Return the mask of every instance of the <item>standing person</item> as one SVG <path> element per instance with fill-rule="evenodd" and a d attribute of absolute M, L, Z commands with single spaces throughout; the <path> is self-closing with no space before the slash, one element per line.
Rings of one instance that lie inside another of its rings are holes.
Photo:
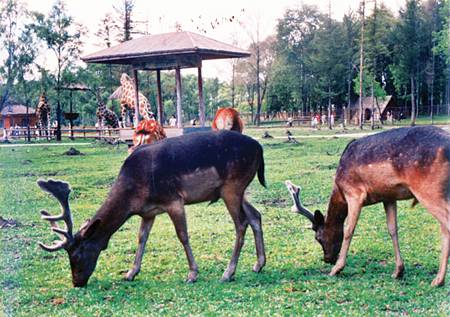
<path fill-rule="evenodd" d="M 316 122 L 316 118 L 315 113 L 312 113 L 311 116 L 311 128 L 316 128 L 317 123 Z"/>
<path fill-rule="evenodd" d="M 288 127 L 292 127 L 293 121 L 293 119 L 290 115 L 287 120 L 286 124 Z"/>
<path fill-rule="evenodd" d="M 175 115 L 172 115 L 170 119 L 169 120 L 169 126 L 172 127 L 176 127 L 177 119 L 176 120 Z"/>

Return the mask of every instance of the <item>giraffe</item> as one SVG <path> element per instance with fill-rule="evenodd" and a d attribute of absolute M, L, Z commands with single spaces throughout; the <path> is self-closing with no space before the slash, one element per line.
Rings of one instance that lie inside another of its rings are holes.
<path fill-rule="evenodd" d="M 112 110 L 108 109 L 101 98 L 99 89 L 96 94 L 98 108 L 97 109 L 96 114 L 99 127 L 104 127 L 104 126 L 112 128 L 118 128 L 119 126 L 119 122 L 117 116 Z"/>
<path fill-rule="evenodd" d="M 127 74 L 123 73 L 120 80 L 121 85 L 119 94 L 120 98 L 121 114 L 121 127 L 125 127 L 127 111 L 128 109 L 134 117 L 135 107 L 135 95 L 134 82 Z M 143 94 L 139 92 L 139 113 L 141 117 L 145 120 L 153 119 L 154 117 L 150 104 L 148 100 Z"/>
<path fill-rule="evenodd" d="M 39 99 L 39 102 L 36 108 L 37 124 L 39 130 L 39 134 L 42 135 L 44 130 L 48 138 L 50 136 L 51 122 L 50 107 L 47 101 L 45 91 L 43 91 Z"/>

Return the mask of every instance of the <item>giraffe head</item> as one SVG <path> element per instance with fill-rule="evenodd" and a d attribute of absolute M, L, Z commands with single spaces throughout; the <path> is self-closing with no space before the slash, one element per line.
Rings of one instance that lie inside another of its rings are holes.
<path fill-rule="evenodd" d="M 43 91 L 40 97 L 39 104 L 40 107 L 44 107 L 47 106 L 47 100 L 45 91 Z"/>

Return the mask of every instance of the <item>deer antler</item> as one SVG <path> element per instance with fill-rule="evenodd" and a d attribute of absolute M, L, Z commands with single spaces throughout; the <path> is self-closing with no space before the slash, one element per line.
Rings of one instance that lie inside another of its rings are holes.
<path fill-rule="evenodd" d="M 303 215 L 306 217 L 314 224 L 314 216 L 312 212 L 302 205 L 300 198 L 301 187 L 294 185 L 291 181 L 287 180 L 286 179 L 285 184 L 288 190 L 292 197 L 294 204 L 291 209 L 292 211 Z"/>
<path fill-rule="evenodd" d="M 53 216 L 45 210 L 41 210 L 41 218 L 50 222 L 51 228 L 52 231 L 60 236 L 61 240 L 50 246 L 44 244 L 39 241 L 39 245 L 45 250 L 51 252 L 62 249 L 66 249 L 73 243 L 73 225 L 71 213 L 69 205 L 69 195 L 71 190 L 69 184 L 65 182 L 50 179 L 49 181 L 39 180 L 37 182 L 38 186 L 43 190 L 53 195 L 59 202 L 61 204 L 62 210 L 61 214 Z M 59 227 L 55 221 L 63 220 L 65 224 L 65 230 Z"/>

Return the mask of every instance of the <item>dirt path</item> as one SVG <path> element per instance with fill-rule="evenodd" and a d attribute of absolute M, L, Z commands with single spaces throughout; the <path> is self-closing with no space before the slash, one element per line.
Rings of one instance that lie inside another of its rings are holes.
<path fill-rule="evenodd" d="M 39 146 L 81 146 L 90 145 L 93 143 L 38 143 L 30 144 L 23 143 L 19 144 L 0 144 L 0 148 L 6 147 L 4 148 L 16 147 L 20 147 Z"/>

